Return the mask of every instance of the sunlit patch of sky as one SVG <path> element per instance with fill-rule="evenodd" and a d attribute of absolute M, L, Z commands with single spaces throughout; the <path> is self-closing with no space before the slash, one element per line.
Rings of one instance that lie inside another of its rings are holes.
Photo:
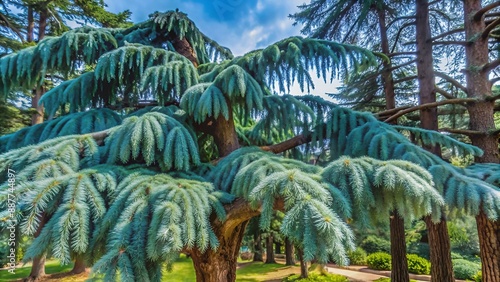
<path fill-rule="evenodd" d="M 249 51 L 265 47 L 286 37 L 300 35 L 300 26 L 293 26 L 293 21 L 287 16 L 298 11 L 297 6 L 303 4 L 304 0 L 277 1 L 273 0 L 212 0 L 159 1 L 149 0 L 107 0 L 108 9 L 113 12 L 118 12 L 127 9 L 132 12 L 132 22 L 140 22 L 146 20 L 150 14 L 156 11 L 179 10 L 187 14 L 195 23 L 201 31 L 222 45 L 230 48 L 235 55 L 242 55 Z M 317 79 L 313 73 L 315 88 L 309 92 L 326 98 L 325 93 L 335 93 L 340 83 L 336 81 L 325 83 L 321 79 Z M 294 84 L 290 90 L 290 94 L 298 94 L 302 93 L 298 85 Z"/>

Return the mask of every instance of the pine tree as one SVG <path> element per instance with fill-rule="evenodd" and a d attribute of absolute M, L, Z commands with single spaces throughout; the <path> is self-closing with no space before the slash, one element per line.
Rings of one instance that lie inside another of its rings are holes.
<path fill-rule="evenodd" d="M 47 38 L 38 45 L 0 59 L 1 89 L 5 93 L 13 89 L 30 89 L 40 82 L 40 75 L 52 70 L 66 73 L 84 65 L 92 68 L 47 92 L 41 102 L 56 119 L 1 137 L 0 172 L 1 198 L 7 197 L 8 169 L 15 170 L 17 183 L 16 195 L 23 200 L 15 207 L 21 230 L 28 235 L 41 231 L 28 250 L 26 260 L 48 253 L 64 262 L 82 258 L 93 267 L 92 278 L 110 281 L 161 281 L 163 264 L 170 267 L 181 252 L 189 254 L 193 260 L 198 281 L 235 281 L 238 251 L 249 220 L 259 215 L 259 228 L 269 231 L 275 209 L 285 213 L 279 232 L 296 244 L 304 261 L 326 262 L 331 258 L 342 264 L 348 263 L 346 252 L 353 248 L 353 234 L 347 222 L 352 219 L 369 225 L 387 218 L 393 209 L 407 219 L 428 215 L 438 221 L 443 205 L 475 215 L 484 212 L 490 220 L 497 218 L 500 207 L 500 191 L 492 185 L 460 170 L 411 142 L 394 127 L 378 121 L 373 115 L 339 107 L 318 97 L 279 95 L 273 90 L 285 92 L 295 80 L 304 90 L 313 86 L 310 69 L 327 81 L 326 70 L 344 78 L 351 70 L 362 70 L 378 62 L 375 54 L 359 47 L 311 38 L 291 37 L 238 57 L 203 34 L 184 13 L 171 11 L 151 14 L 150 19 L 126 29 L 87 28 L 70 31 L 59 37 Z M 436 143 L 478 156 L 483 152 L 479 149 L 433 132 L 415 129 L 426 143 Z M 329 148 L 325 166 L 308 165 L 308 156 L 320 148 Z M 8 217 L 5 199 L 2 203 L 2 220 Z M 377 210 L 381 218 L 372 218 L 365 212 Z M 465 193 L 476 195 L 473 201 L 464 202 Z M 439 169 L 446 178 L 439 179 L 431 173 Z M 443 189 L 438 179 L 452 184 Z"/>

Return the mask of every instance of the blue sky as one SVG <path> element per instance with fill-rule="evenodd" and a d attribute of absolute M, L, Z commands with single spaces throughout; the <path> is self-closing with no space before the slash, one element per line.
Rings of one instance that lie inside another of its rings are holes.
<path fill-rule="evenodd" d="M 148 19 L 148 15 L 156 11 L 161 12 L 178 9 L 187 14 L 195 23 L 201 31 L 222 45 L 230 48 L 235 55 L 241 55 L 252 50 L 265 47 L 284 38 L 295 35 L 300 35 L 300 26 L 293 26 L 293 21 L 287 16 L 298 11 L 297 5 L 305 4 L 306 0 L 289 0 L 285 1 L 269 0 L 193 0 L 175 1 L 169 0 L 165 1 L 143 0 L 106 0 L 109 11 L 117 12 L 129 9 L 132 13 L 132 22 L 140 22 Z M 334 81 L 334 85 L 325 84 L 320 80 L 315 80 L 315 88 L 312 93 L 321 95 L 327 92 L 335 92 L 339 82 Z M 300 93 L 300 89 L 296 85 L 291 89 L 291 93 Z"/>

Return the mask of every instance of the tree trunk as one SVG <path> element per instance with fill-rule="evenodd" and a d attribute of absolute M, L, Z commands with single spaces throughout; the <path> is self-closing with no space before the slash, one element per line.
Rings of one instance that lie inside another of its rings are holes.
<path fill-rule="evenodd" d="M 262 254 L 263 252 L 261 238 L 260 230 L 259 230 L 255 233 L 254 234 L 254 252 L 253 261 L 256 261 L 263 262 L 263 258 Z"/>
<path fill-rule="evenodd" d="M 495 130 L 494 115 L 494 101 L 487 101 L 484 99 L 492 96 L 491 83 L 489 79 L 490 70 L 482 67 L 489 63 L 488 35 L 482 36 L 486 26 L 484 15 L 478 18 L 473 15 L 482 8 L 482 0 L 465 0 L 463 5 L 464 9 L 464 16 L 465 40 L 471 44 L 465 45 L 466 55 L 466 69 L 465 74 L 467 85 L 467 95 L 471 98 L 477 98 L 480 102 L 468 105 L 469 117 L 469 129 L 486 133 L 490 130 Z M 476 218 L 478 230 L 479 238 L 482 267 L 482 281 L 488 282 L 495 281 L 500 281 L 500 235 L 498 230 L 499 222 L 493 222 L 488 220 L 485 214 L 481 211 Z M 472 144 L 481 148 L 484 152 L 483 156 L 474 158 L 477 163 L 499 163 L 498 143 L 497 136 L 489 134 L 478 136 L 471 136 Z"/>
<path fill-rule="evenodd" d="M 424 220 L 426 224 L 428 232 L 428 237 L 430 249 L 431 265 L 431 281 L 434 282 L 448 281 L 452 282 L 455 281 L 454 276 L 450 250 L 451 248 L 447 226 L 445 218 L 441 218 L 441 221 L 437 224 L 432 222 L 431 216 L 425 216 Z"/>
<path fill-rule="evenodd" d="M 400 217 L 400 216 L 396 209 L 390 217 L 390 230 L 391 252 L 391 263 L 392 261 L 391 280 L 393 282 L 409 282 L 409 277 L 407 260 L 406 255 L 406 247 L 405 236 L 404 219 Z"/>
<path fill-rule="evenodd" d="M 29 277 L 26 278 L 22 281 L 26 282 L 30 282 L 41 281 L 46 274 L 45 271 L 45 265 L 46 257 L 47 256 L 43 255 L 42 256 L 34 258 L 32 264 L 31 271 Z"/>
<path fill-rule="evenodd" d="M 213 126 L 213 129 L 211 133 L 214 138 L 214 141 L 217 146 L 219 153 L 219 157 L 223 157 L 228 155 L 232 152 L 240 147 L 237 135 L 235 129 L 233 118 L 232 108 L 229 107 L 229 120 L 225 120 L 225 118 L 221 115 L 217 118 Z M 226 100 L 226 101 L 230 106 L 230 102 Z"/>
<path fill-rule="evenodd" d="M 384 90 L 386 103 L 386 110 L 395 109 L 395 102 L 394 81 L 392 75 L 391 66 L 391 62 L 383 60 L 384 69 L 382 73 L 382 77 L 384 86 Z M 377 12 L 379 21 L 379 25 L 381 42 L 382 53 L 386 55 L 390 55 L 389 43 L 387 35 L 386 18 L 385 12 L 387 12 L 383 9 L 378 9 Z"/>
<path fill-rule="evenodd" d="M 86 265 L 85 261 L 84 256 L 83 254 L 76 256 L 73 269 L 71 271 L 72 274 L 78 274 L 82 273 L 86 271 Z"/>
<path fill-rule="evenodd" d="M 267 237 L 266 240 L 266 264 L 272 263 L 276 263 L 274 255 L 273 242 L 273 234 L 274 233 L 270 232 Z"/>
<path fill-rule="evenodd" d="M 196 282 L 231 282 L 236 280 L 237 259 L 240 247 L 248 220 L 236 226 L 231 233 L 224 232 L 219 238 L 219 247 L 215 251 L 211 249 L 207 250 L 205 253 L 201 253 L 196 249 L 190 251 L 196 274 Z"/>
<path fill-rule="evenodd" d="M 304 261 L 303 252 L 302 248 L 297 248 L 297 251 L 300 262 L 300 269 L 301 271 L 300 278 L 308 278 L 308 271 L 307 262 Z"/>
<path fill-rule="evenodd" d="M 28 6 L 27 17 L 28 22 L 27 27 L 27 34 L 26 40 L 29 44 L 30 43 L 34 41 L 34 29 L 35 25 L 34 18 L 34 12 L 32 6 Z"/>
<path fill-rule="evenodd" d="M 295 265 L 295 260 L 294 247 L 292 242 L 287 238 L 285 240 L 285 251 L 286 261 L 286 265 Z"/>
<path fill-rule="evenodd" d="M 275 246 L 275 254 L 281 254 L 281 246 L 282 246 L 281 242 L 274 242 Z"/>
<path fill-rule="evenodd" d="M 32 91 L 33 92 L 32 103 L 32 108 L 33 108 L 38 112 L 34 114 L 33 113 L 31 124 L 33 125 L 42 123 L 44 118 L 44 107 L 38 104 L 38 103 L 45 91 L 43 86 L 41 86 Z"/>
<path fill-rule="evenodd" d="M 500 231 L 500 221 L 493 222 L 488 219 L 485 213 L 481 211 L 476 217 L 478 233 L 480 244 L 480 253 L 482 265 L 482 282 L 496 282 L 500 281 L 500 245 L 498 239 L 498 235 Z"/>

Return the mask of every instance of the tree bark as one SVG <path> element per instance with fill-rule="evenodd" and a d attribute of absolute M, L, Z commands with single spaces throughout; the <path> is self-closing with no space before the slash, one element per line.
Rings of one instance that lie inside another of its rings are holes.
<path fill-rule="evenodd" d="M 254 234 L 254 252 L 253 261 L 256 261 L 263 262 L 263 258 L 262 254 L 263 252 L 261 238 L 260 230 L 259 230 L 255 233 Z"/>
<path fill-rule="evenodd" d="M 31 271 L 29 276 L 22 281 L 26 282 L 30 282 L 41 281 L 46 274 L 45 271 L 45 267 L 46 255 L 44 254 L 43 256 L 37 257 L 34 258 L 32 264 Z"/>
<path fill-rule="evenodd" d="M 295 265 L 295 260 L 294 247 L 292 242 L 287 237 L 285 240 L 285 249 L 286 263 L 287 267 L 289 265 Z"/>
<path fill-rule="evenodd" d="M 227 120 L 221 115 L 218 117 L 213 125 L 213 129 L 211 133 L 214 138 L 214 141 L 217 146 L 219 153 L 219 157 L 224 157 L 228 155 L 232 152 L 240 147 L 234 124 L 233 117 L 232 109 L 228 100 L 227 102 L 229 107 L 229 119 Z"/>
<path fill-rule="evenodd" d="M 500 281 L 500 245 L 498 240 L 498 236 L 500 231 L 500 223 L 498 220 L 494 222 L 488 219 L 485 213 L 482 210 L 476 218 L 480 247 L 480 253 L 482 265 L 482 282 L 496 282 Z"/>
<path fill-rule="evenodd" d="M 431 31 L 429 21 L 429 5 L 428 0 L 416 0 L 416 31 L 417 53 L 417 70 L 418 74 L 420 105 L 432 103 L 436 103 L 435 74 L 433 64 L 433 60 L 431 35 Z M 439 224 L 434 224 L 427 216 L 425 220 L 427 227 L 429 239 L 431 268 L 431 281 L 436 282 L 451 282 L 455 281 L 453 271 L 451 257 L 451 247 L 447 230 L 446 220 L 443 218 Z M 438 131 L 438 114 L 437 107 L 431 108 L 424 108 L 420 110 L 420 116 L 421 128 Z M 440 146 L 431 146 L 425 148 L 429 151 L 440 157 L 441 157 L 441 150 Z"/>
<path fill-rule="evenodd" d="M 276 263 L 274 254 L 273 241 L 273 233 L 271 232 L 270 231 L 266 239 L 266 264 L 275 263 Z"/>
<path fill-rule="evenodd" d="M 384 90 L 386 102 L 386 109 L 389 110 L 395 108 L 396 104 L 395 102 L 394 81 L 392 76 L 391 65 L 391 61 L 384 61 L 383 63 L 384 69 L 382 73 L 382 77 L 384 85 Z M 390 53 L 389 44 L 387 33 L 386 18 L 386 11 L 383 9 L 379 9 L 377 12 L 379 20 L 379 24 L 381 43 L 382 53 L 389 56 Z"/>
<path fill-rule="evenodd" d="M 300 269 L 301 271 L 300 278 L 308 278 L 308 270 L 307 263 L 308 262 L 304 261 L 303 252 L 302 248 L 297 248 L 297 251 L 300 262 Z"/>
<path fill-rule="evenodd" d="M 465 74 L 467 85 L 467 95 L 471 98 L 478 98 L 481 102 L 468 105 L 469 117 L 469 130 L 485 132 L 496 129 L 494 121 L 494 101 L 486 99 L 492 96 L 491 83 L 488 78 L 491 70 L 483 67 L 489 63 L 488 37 L 476 36 L 483 33 L 486 27 L 484 15 L 477 11 L 484 11 L 481 0 L 465 0 L 463 5 L 464 11 L 464 24 L 466 41 L 471 43 L 465 46 L 466 54 L 466 69 Z M 482 267 L 482 281 L 488 282 L 495 281 L 500 281 L 500 235 L 498 229 L 499 223 L 488 220 L 482 210 L 476 218 L 478 230 L 479 238 Z M 477 163 L 499 163 L 498 140 L 498 136 L 489 135 L 487 136 L 470 136 L 472 144 L 481 148 L 484 152 L 483 156 L 474 158 Z"/>
<path fill-rule="evenodd" d="M 275 248 L 275 254 L 281 254 L 281 246 L 282 246 L 281 242 L 276 242 L 276 241 L 274 242 Z"/>
<path fill-rule="evenodd" d="M 72 274 L 78 274 L 82 273 L 86 271 L 86 265 L 85 261 L 84 256 L 83 254 L 76 256 L 73 269 L 71 271 Z"/>
<path fill-rule="evenodd" d="M 392 269 L 391 272 L 391 282 L 409 282 L 409 277 L 407 260 L 406 255 L 406 245 L 405 236 L 404 219 L 400 217 L 399 213 L 395 209 L 390 218 L 390 230 L 391 252 Z"/>
<path fill-rule="evenodd" d="M 445 218 L 441 218 L 441 221 L 437 224 L 432 221 L 430 216 L 425 216 L 424 220 L 427 226 L 431 260 L 431 279 L 432 282 L 449 281 L 455 281 L 454 276 L 450 250 L 451 248 L 447 225 Z M 432 267 L 433 264 L 436 267 Z"/>
<path fill-rule="evenodd" d="M 34 41 L 34 29 L 35 25 L 34 16 L 34 12 L 32 6 L 28 6 L 27 17 L 28 22 L 27 27 L 27 36 L 26 40 L 29 44 L 30 43 Z"/>
<path fill-rule="evenodd" d="M 34 108 L 35 109 L 37 113 L 33 114 L 32 117 L 31 124 L 33 125 L 42 123 L 44 119 L 44 107 L 38 104 L 38 103 L 45 91 L 43 86 L 41 86 L 32 91 L 33 92 L 32 103 L 32 108 Z"/>

